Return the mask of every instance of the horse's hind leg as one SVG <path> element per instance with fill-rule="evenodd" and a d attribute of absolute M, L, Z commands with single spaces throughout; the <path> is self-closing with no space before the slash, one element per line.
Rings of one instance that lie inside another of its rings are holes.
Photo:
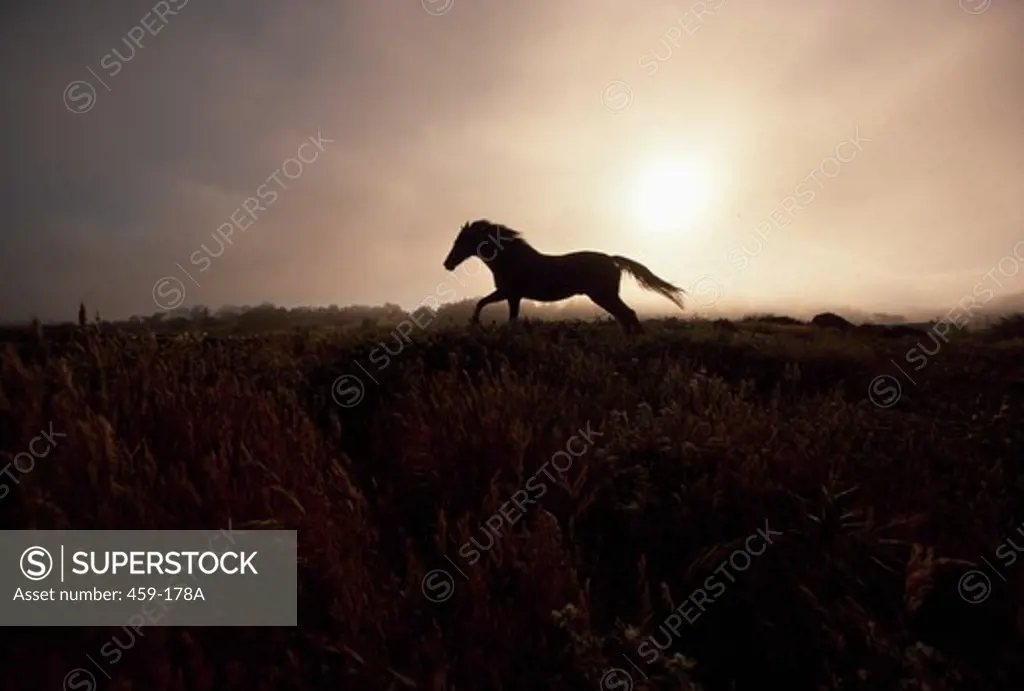
<path fill-rule="evenodd" d="M 639 333 L 643 332 L 643 328 L 634 310 L 627 306 L 617 294 L 587 294 L 593 302 L 616 318 L 628 333 Z"/>

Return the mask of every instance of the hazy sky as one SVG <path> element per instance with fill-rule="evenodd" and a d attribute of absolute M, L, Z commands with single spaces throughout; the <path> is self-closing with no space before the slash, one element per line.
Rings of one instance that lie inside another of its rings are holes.
<path fill-rule="evenodd" d="M 663 277 L 728 305 L 816 300 L 871 309 L 953 305 L 987 279 L 997 296 L 1024 290 L 1024 243 L 1024 206 L 1024 0 L 996 0 L 952 0 L 857 1 L 733 0 L 670 3 L 614 0 L 501 2 L 495 0 L 371 1 L 167 0 L 163 2 L 40 0 L 0 8 L 0 48 L 5 62 L 3 206 L 8 214 L 0 238 L 1 318 L 74 318 L 79 299 L 108 318 L 155 312 L 156 299 L 184 305 L 397 303 L 408 309 L 454 285 L 457 299 L 481 296 L 491 289 L 490 276 L 475 259 L 453 280 L 441 264 L 461 223 L 484 216 L 523 231 L 539 250 L 551 253 L 596 249 L 637 258 Z M 636 305 L 672 306 L 625 281 L 624 295 Z M 688 170 L 692 178 L 645 182 L 661 165 Z M 241 218 L 221 254 L 215 230 Z M 754 229 L 774 216 L 779 224 L 760 242 Z"/>

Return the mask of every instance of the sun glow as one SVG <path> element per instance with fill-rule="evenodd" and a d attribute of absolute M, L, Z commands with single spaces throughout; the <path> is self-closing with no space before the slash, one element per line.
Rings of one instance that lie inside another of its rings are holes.
<path fill-rule="evenodd" d="M 646 232 L 655 233 L 685 230 L 688 224 L 705 217 L 711 206 L 711 185 L 709 181 L 709 172 L 706 167 L 694 161 L 672 160 L 662 160 L 648 166 L 637 179 L 634 196 L 635 214 Z"/>

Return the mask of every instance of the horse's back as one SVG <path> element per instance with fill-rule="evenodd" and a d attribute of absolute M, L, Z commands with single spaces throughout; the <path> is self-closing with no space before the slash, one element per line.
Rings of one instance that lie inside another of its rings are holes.
<path fill-rule="evenodd" d="M 560 263 L 564 268 L 589 274 L 597 274 L 618 275 L 619 270 L 611 256 L 607 254 L 595 251 L 578 251 L 559 256 Z"/>
<path fill-rule="evenodd" d="M 604 263 L 613 261 L 611 256 L 605 253 L 587 250 L 583 250 L 561 255 L 551 255 L 575 262 L 583 262 Z"/>

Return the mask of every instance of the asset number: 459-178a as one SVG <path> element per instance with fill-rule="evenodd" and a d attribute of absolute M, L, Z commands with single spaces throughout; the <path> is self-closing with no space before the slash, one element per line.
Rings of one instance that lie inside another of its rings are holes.
<path fill-rule="evenodd" d="M 183 587 L 169 587 L 162 589 L 158 589 L 151 587 L 145 588 L 132 588 L 126 595 L 129 599 L 146 601 L 160 599 L 166 601 L 187 600 L 185 601 L 200 600 L 206 601 L 201 588 Z"/>

